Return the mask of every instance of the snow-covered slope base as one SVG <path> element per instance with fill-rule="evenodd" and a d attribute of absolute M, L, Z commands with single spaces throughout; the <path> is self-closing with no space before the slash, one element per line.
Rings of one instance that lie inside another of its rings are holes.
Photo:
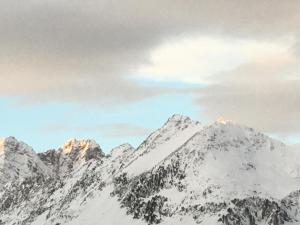
<path fill-rule="evenodd" d="M 161 128 L 154 132 L 136 149 L 127 144 L 114 148 L 109 155 L 105 155 L 98 144 L 91 140 L 70 140 L 61 148 L 38 154 L 34 153 L 31 148 L 13 138 L 4 139 L 0 144 L 0 189 L 0 224 L 5 225 L 21 224 L 48 225 L 94 225 L 98 224 L 109 225 L 142 225 L 151 224 L 174 225 L 191 225 L 195 224 L 212 225 L 279 225 L 286 224 L 293 225 L 300 224 L 300 156 L 298 149 L 289 147 L 250 128 L 238 125 L 232 122 L 221 121 L 205 126 L 184 116 L 174 114 Z"/>

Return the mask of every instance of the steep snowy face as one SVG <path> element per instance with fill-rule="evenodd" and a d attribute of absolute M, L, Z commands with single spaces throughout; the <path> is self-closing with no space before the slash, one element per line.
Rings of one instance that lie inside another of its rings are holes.
<path fill-rule="evenodd" d="M 13 137 L 9 137 L 0 140 L 0 189 L 6 184 L 15 181 L 19 179 L 23 179 L 27 177 L 38 175 L 48 176 L 52 175 L 50 171 L 39 158 L 36 154 L 31 147 L 24 143 L 19 141 Z"/>
<path fill-rule="evenodd" d="M 196 224 L 223 224 L 230 225 L 239 224 L 243 225 L 256 224 L 274 224 L 278 225 L 293 220 L 294 215 L 288 215 L 286 209 L 287 205 L 299 207 L 299 202 L 294 204 L 284 204 L 280 201 L 295 190 L 299 190 L 300 184 L 297 173 L 300 165 L 299 160 L 300 154 L 290 150 L 287 146 L 260 133 L 251 128 L 240 126 L 227 120 L 225 124 L 223 121 L 202 128 L 180 147 L 158 163 L 151 169 L 132 178 L 124 173 L 115 179 L 115 193 L 120 200 L 121 205 L 127 209 L 127 213 L 132 214 L 134 218 L 144 219 L 149 223 L 156 223 L 168 219 L 163 216 L 168 215 L 181 221 L 187 215 L 193 218 Z M 278 223 L 273 221 L 282 221 Z"/>
<path fill-rule="evenodd" d="M 71 139 L 65 143 L 62 147 L 57 150 L 50 150 L 44 153 L 40 153 L 39 156 L 41 160 L 45 162 L 45 164 L 52 168 L 53 171 L 59 176 L 64 176 L 69 174 L 77 168 L 81 166 L 86 162 L 90 160 L 100 160 L 105 156 L 101 149 L 99 145 L 93 140 L 81 140 Z"/>
<path fill-rule="evenodd" d="M 206 196 L 206 200 L 211 197 L 215 201 L 219 201 L 236 196 L 246 197 L 258 192 L 262 196 L 271 196 L 279 198 L 283 197 L 296 188 L 300 184 L 297 180 L 297 172 L 299 165 L 293 157 L 292 152 L 288 150 L 285 145 L 262 134 L 250 128 L 240 126 L 233 123 L 216 123 L 205 128 L 179 149 L 173 159 L 179 158 L 181 167 L 185 172 L 187 176 L 185 181 L 188 189 L 193 190 L 196 195 L 201 194 L 210 186 L 211 193 Z"/>
<path fill-rule="evenodd" d="M 167 120 L 167 121 L 161 128 L 157 130 L 148 137 L 138 148 L 135 153 L 135 160 L 125 169 L 127 173 L 134 175 L 141 173 L 148 170 L 152 168 L 156 165 L 162 160 L 180 147 L 194 135 L 198 131 L 204 127 L 199 123 L 201 122 L 191 120 L 189 117 L 184 116 L 175 114 Z"/>

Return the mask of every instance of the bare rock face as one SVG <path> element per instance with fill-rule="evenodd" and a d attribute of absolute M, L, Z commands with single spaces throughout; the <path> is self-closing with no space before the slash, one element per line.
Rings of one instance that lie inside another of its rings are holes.
<path fill-rule="evenodd" d="M 91 159 L 99 159 L 103 157 L 104 155 L 99 145 L 93 140 L 80 140 L 72 139 L 68 141 L 67 141 L 59 151 L 63 154 L 68 155 L 72 160 L 76 162 L 87 161 Z"/>
<path fill-rule="evenodd" d="M 44 153 L 38 154 L 41 160 L 52 169 L 55 174 L 59 176 L 64 176 L 70 173 L 82 165 L 86 162 L 93 159 L 96 160 L 101 160 L 105 156 L 100 147 L 95 141 L 91 140 L 81 140 L 71 139 L 66 142 L 62 147 L 56 150 L 50 150 Z"/>

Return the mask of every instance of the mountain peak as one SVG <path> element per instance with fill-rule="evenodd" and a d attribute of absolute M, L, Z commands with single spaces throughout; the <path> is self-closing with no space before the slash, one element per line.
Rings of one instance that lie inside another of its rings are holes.
<path fill-rule="evenodd" d="M 173 129 L 181 130 L 186 128 L 190 126 L 197 126 L 201 125 L 201 123 L 197 121 L 193 120 L 189 117 L 184 115 L 179 114 L 175 114 L 168 118 L 168 119 L 164 124 L 159 130 L 164 132 L 167 130 L 175 130 Z"/>
<path fill-rule="evenodd" d="M 97 144 L 94 140 L 88 139 L 76 140 L 78 139 L 72 138 L 74 139 L 69 139 L 63 146 L 63 152 L 68 153 L 74 150 L 75 149 L 79 149 L 85 151 L 92 148 L 100 148 L 99 144 Z"/>
<path fill-rule="evenodd" d="M 61 151 L 63 154 L 80 155 L 80 157 L 84 158 L 87 160 L 89 160 L 92 156 L 92 158 L 100 156 L 103 156 L 104 154 L 101 149 L 100 145 L 95 141 L 91 139 L 84 139 L 78 140 L 74 138 L 67 141 L 63 146 L 61 150 Z"/>
<path fill-rule="evenodd" d="M 19 152 L 24 154 L 26 152 L 31 152 L 35 154 L 35 153 L 32 148 L 25 143 L 16 139 L 16 138 L 12 136 L 8 136 L 10 137 L 7 137 L 0 139 L 0 151 L 5 153 L 2 154 L 13 154 Z"/>
<path fill-rule="evenodd" d="M 223 117 L 219 117 L 216 122 L 222 124 L 232 123 L 232 121 L 230 120 L 228 120 Z"/>
<path fill-rule="evenodd" d="M 135 148 L 128 143 L 124 143 L 126 144 L 123 144 L 112 149 L 111 152 L 111 156 L 115 158 L 116 157 L 118 157 L 127 153 L 131 154 L 132 153 L 133 153 L 135 149 L 133 149 Z"/>
<path fill-rule="evenodd" d="M 48 165 L 55 174 L 61 177 L 63 177 L 67 175 L 74 170 L 82 165 L 86 162 L 92 159 L 98 160 L 104 157 L 104 154 L 101 149 L 99 145 L 93 140 L 87 139 L 78 140 L 74 138 L 66 141 L 60 149 L 54 150 L 49 150 L 45 152 L 38 154 L 39 158 L 47 165 Z"/>
<path fill-rule="evenodd" d="M 93 140 L 89 139 L 86 139 L 78 140 L 74 138 L 69 140 L 63 145 L 63 146 L 56 151 L 58 155 L 55 157 L 59 157 L 58 163 L 59 161 L 59 165 L 54 164 L 54 168 L 59 167 L 60 172 L 63 176 L 67 171 L 69 172 L 73 170 L 84 163 L 92 159 L 97 159 L 95 160 L 101 159 L 105 155 L 102 151 L 100 145 Z M 53 153 L 52 152 L 48 152 L 43 155 L 48 154 L 52 155 Z"/>
<path fill-rule="evenodd" d="M 8 137 L 0 139 L 0 146 L 4 146 L 15 145 L 17 142 L 18 144 L 18 141 L 15 137 L 11 136 Z"/>
<path fill-rule="evenodd" d="M 189 116 L 186 116 L 179 114 L 173 114 L 168 120 L 168 122 L 172 122 L 185 121 L 191 121 L 191 118 L 187 117 Z"/>
<path fill-rule="evenodd" d="M 178 148 L 180 147 L 196 133 L 200 131 L 203 127 L 200 122 L 192 120 L 189 117 L 177 114 L 175 114 L 166 121 L 163 126 L 151 134 L 137 149 L 135 153 L 135 161 L 126 168 L 126 172 L 131 175 L 139 173 L 142 171 L 145 171 L 151 168 L 161 161 L 161 160 L 169 155 Z"/>

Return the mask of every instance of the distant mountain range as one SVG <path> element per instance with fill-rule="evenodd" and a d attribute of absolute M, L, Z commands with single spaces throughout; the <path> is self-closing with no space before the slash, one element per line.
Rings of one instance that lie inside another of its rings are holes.
<path fill-rule="evenodd" d="M 31 147 L 12 137 L 0 139 L 0 225 L 142 225 L 151 224 L 174 225 L 191 225 L 195 224 L 210 225 L 300 225 L 300 148 L 288 146 L 251 128 L 239 125 L 233 122 L 221 120 L 207 126 L 181 115 L 173 115 L 162 127 L 155 131 L 136 149 L 129 144 L 124 144 L 113 149 L 110 154 L 104 154 L 99 144 L 92 140 L 69 140 L 61 148 L 36 154 Z"/>

